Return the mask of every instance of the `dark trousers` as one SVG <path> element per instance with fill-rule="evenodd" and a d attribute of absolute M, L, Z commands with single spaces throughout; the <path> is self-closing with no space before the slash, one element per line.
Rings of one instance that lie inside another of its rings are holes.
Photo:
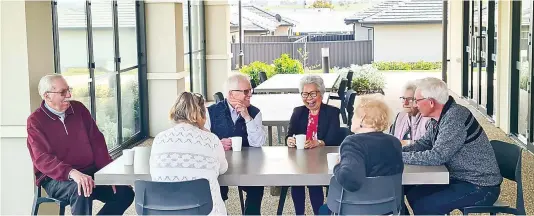
<path fill-rule="evenodd" d="M 51 179 L 43 183 L 42 186 L 50 197 L 54 198 L 70 204 L 72 215 L 92 215 L 92 204 L 94 199 L 101 201 L 105 204 L 98 213 L 98 215 L 122 215 L 125 211 L 132 203 L 134 199 L 134 193 L 131 187 L 125 186 L 116 186 L 116 194 L 114 194 L 111 186 L 97 186 L 93 190 L 91 196 L 87 197 L 83 196 L 83 191 L 81 196 L 78 195 L 78 185 L 73 181 L 58 181 Z"/>
<path fill-rule="evenodd" d="M 441 215 L 448 214 L 456 209 L 462 209 L 469 206 L 493 205 L 498 198 L 500 193 L 500 186 L 491 186 L 487 187 L 479 186 L 466 182 L 454 180 L 451 180 L 449 185 L 431 185 L 409 186 L 404 186 L 404 193 L 406 196 L 409 204 L 415 215 Z M 408 212 L 403 201 L 403 215 L 408 215 Z"/>
<path fill-rule="evenodd" d="M 291 189 L 291 193 L 294 205 L 296 215 L 304 215 L 305 211 L 305 197 L 306 199 L 305 190 L 305 186 L 292 186 Z M 315 215 L 319 215 L 319 208 L 323 205 L 324 201 L 324 197 L 323 188 L 322 186 L 307 186 L 308 190 L 313 211 Z"/>
<path fill-rule="evenodd" d="M 239 186 L 238 188 L 246 192 L 245 205 L 245 209 L 244 211 L 245 215 L 261 215 L 261 207 L 264 191 L 264 187 L 262 186 Z M 228 194 L 229 188 L 226 186 L 222 186 L 220 187 L 222 198 L 225 202 L 228 198 Z"/>

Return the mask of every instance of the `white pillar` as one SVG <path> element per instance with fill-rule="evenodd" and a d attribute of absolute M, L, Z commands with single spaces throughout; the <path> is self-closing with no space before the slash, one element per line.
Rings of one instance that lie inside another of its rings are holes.
<path fill-rule="evenodd" d="M 51 3 L 47 1 L 0 1 L 0 49 L 1 57 L 0 76 L 1 106 L 0 132 L 1 142 L 0 147 L 1 159 L 1 192 L 0 215 L 30 215 L 33 197 L 34 180 L 32 165 L 27 144 L 26 120 L 32 111 L 39 107 L 41 100 L 37 90 L 37 84 L 43 75 L 54 72 L 51 8 Z M 45 204 L 38 213 L 43 214 L 53 214 L 58 212 L 47 211 Z"/>
<path fill-rule="evenodd" d="M 207 80 L 207 96 L 209 100 L 213 100 L 213 95 L 214 93 L 223 91 L 225 81 L 234 66 L 231 65 L 231 60 L 232 56 L 230 50 L 230 44 L 231 38 L 229 25 L 230 23 L 230 5 L 228 0 L 207 0 L 204 2 L 205 6 L 206 44 L 206 58 Z"/>
<path fill-rule="evenodd" d="M 512 1 L 498 1 L 498 16 L 495 22 L 498 22 L 498 26 L 497 55 L 497 67 L 495 70 L 497 81 L 495 91 L 497 95 L 496 102 L 497 105 L 496 110 L 496 126 L 502 129 L 506 133 L 510 133 L 510 103 L 511 93 L 510 89 L 511 83 L 511 57 L 512 49 L 511 51 L 512 21 Z"/>
<path fill-rule="evenodd" d="M 149 118 L 150 136 L 154 136 L 171 126 L 169 118 L 169 110 L 179 94 L 185 90 L 185 78 L 188 74 L 184 71 L 184 53 L 183 12 L 182 3 L 168 2 L 159 2 L 151 1 L 145 3 L 145 8 L 147 56 L 147 72 L 148 86 Z"/>
<path fill-rule="evenodd" d="M 463 94 L 462 93 L 462 54 L 466 47 L 462 47 L 463 31 L 463 1 L 448 1 L 449 7 L 448 34 L 448 53 L 450 62 L 447 68 L 448 87 L 454 92 L 459 95 Z"/>

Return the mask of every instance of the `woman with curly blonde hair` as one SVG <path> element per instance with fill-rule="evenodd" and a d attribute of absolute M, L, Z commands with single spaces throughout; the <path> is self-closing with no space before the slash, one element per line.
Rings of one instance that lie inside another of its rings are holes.
<path fill-rule="evenodd" d="M 213 204 L 213 208 L 210 215 L 227 215 L 226 208 L 221 196 L 220 187 L 218 181 L 218 176 L 223 174 L 227 171 L 228 165 L 223 147 L 218 137 L 204 128 L 206 120 L 206 110 L 203 97 L 199 94 L 187 92 L 183 92 L 179 96 L 170 111 L 170 119 L 176 125 L 158 134 L 154 139 L 151 151 L 150 164 L 150 172 L 153 181 L 171 182 L 178 181 L 186 181 L 203 178 L 209 180 Z"/>

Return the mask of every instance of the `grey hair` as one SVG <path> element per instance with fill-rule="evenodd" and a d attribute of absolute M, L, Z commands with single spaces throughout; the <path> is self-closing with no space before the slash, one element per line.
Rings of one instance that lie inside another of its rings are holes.
<path fill-rule="evenodd" d="M 416 82 L 412 81 L 411 81 L 407 83 L 406 83 L 404 87 L 404 91 L 406 91 L 411 90 L 409 91 L 415 92 L 415 91 L 417 87 Z"/>
<path fill-rule="evenodd" d="M 442 80 L 437 78 L 429 77 L 418 80 L 417 86 L 417 90 L 419 90 L 421 94 L 424 98 L 431 98 L 435 99 L 438 103 L 443 104 L 444 104 L 448 101 L 449 97 L 449 93 L 447 84 Z"/>
<path fill-rule="evenodd" d="M 53 89 L 53 82 L 58 79 L 64 79 L 64 77 L 60 74 L 50 74 L 41 78 L 38 85 L 38 90 L 39 94 L 43 100 L 45 98 L 44 95 L 46 92 L 54 90 Z"/>
<path fill-rule="evenodd" d="M 309 75 L 301 78 L 299 88 L 299 92 L 302 92 L 303 90 L 304 85 L 309 84 L 315 84 L 319 90 L 322 97 L 326 91 L 323 79 L 320 76 L 316 75 Z"/>
<path fill-rule="evenodd" d="M 228 77 L 228 78 L 226 82 L 226 89 L 228 93 L 232 90 L 236 90 L 238 88 L 239 84 L 240 81 L 250 83 L 249 78 L 249 77 L 243 74 L 239 73 L 235 73 Z"/>

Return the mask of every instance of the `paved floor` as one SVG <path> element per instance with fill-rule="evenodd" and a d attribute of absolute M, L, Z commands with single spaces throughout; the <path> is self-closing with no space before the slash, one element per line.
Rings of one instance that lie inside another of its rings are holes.
<path fill-rule="evenodd" d="M 402 90 L 403 84 L 409 80 L 430 76 L 440 77 L 440 73 L 404 73 L 388 72 L 386 76 L 387 87 L 385 90 L 386 99 L 395 113 L 401 109 L 399 100 Z M 534 155 L 531 153 L 523 153 L 523 180 L 525 200 L 525 204 L 528 215 L 534 215 L 534 175 L 530 172 L 534 172 Z M 475 110 L 470 107 L 484 128 L 490 139 L 495 139 L 512 142 L 507 135 L 490 123 Z M 269 188 L 266 186 L 262 206 L 262 214 L 267 215 L 272 215 L 276 213 L 279 196 L 270 196 Z M 516 190 L 515 183 L 505 180 L 501 187 L 501 194 L 500 199 L 507 203 L 515 207 L 515 202 Z M 239 205 L 239 200 L 236 187 L 230 187 L 229 198 L 226 204 L 230 215 L 239 215 L 241 211 Z M 294 214 L 294 210 L 292 200 L 289 193 L 285 203 L 284 214 Z M 310 215 L 313 214 L 309 200 L 307 200 L 306 214 Z M 95 200 L 94 211 L 94 215 L 101 207 L 101 203 Z M 135 208 L 131 206 L 126 213 L 126 215 L 135 215 Z M 273 130 L 274 134 L 273 140 L 277 145 L 276 130 Z M 143 145 L 151 145 L 152 140 L 148 139 Z M 467 104 L 458 98 L 458 102 L 467 106 Z M 459 214 L 459 210 L 452 213 Z M 66 214 L 71 214 L 68 209 Z M 337 105 L 333 101 L 332 105 Z"/>

